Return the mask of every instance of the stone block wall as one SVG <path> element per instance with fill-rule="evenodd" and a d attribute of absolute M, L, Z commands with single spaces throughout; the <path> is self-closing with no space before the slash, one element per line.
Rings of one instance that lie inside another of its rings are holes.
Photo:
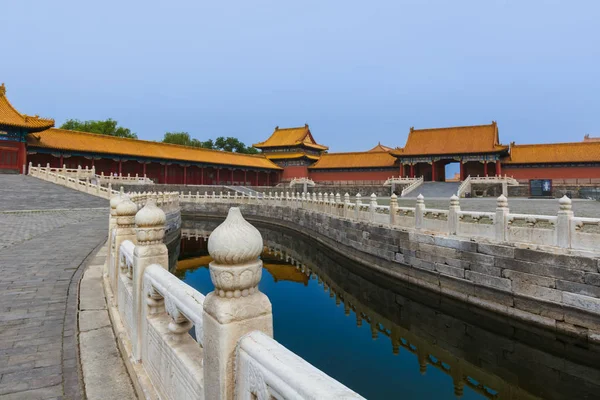
<path fill-rule="evenodd" d="M 600 260 L 589 255 L 583 256 L 561 254 L 502 245 L 470 241 L 450 236 L 435 235 L 386 227 L 365 222 L 359 222 L 310 211 L 278 206 L 266 207 L 254 204 L 240 204 L 241 212 L 250 220 L 257 219 L 305 232 L 373 269 L 392 275 L 410 283 L 478 306 L 501 314 L 600 343 Z M 231 204 L 201 204 L 185 203 L 182 211 L 187 214 L 225 215 Z"/>

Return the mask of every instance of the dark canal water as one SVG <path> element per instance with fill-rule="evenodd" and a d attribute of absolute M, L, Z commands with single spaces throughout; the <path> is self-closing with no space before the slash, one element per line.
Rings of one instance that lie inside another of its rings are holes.
<path fill-rule="evenodd" d="M 261 231 L 265 243 L 263 276 L 259 286 L 272 302 L 275 338 L 286 347 L 328 374 L 369 399 L 530 399 L 537 398 L 560 399 L 600 399 L 600 353 L 575 339 L 563 337 L 479 310 L 378 274 L 320 245 L 309 237 L 258 223 L 252 223 Z M 179 259 L 174 274 L 204 294 L 213 290 L 208 269 L 209 257 L 206 248 L 208 234 L 220 223 L 216 220 L 184 220 Z"/>

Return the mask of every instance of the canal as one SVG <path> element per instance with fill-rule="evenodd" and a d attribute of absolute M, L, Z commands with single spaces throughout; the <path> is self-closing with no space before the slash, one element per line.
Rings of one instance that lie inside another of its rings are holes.
<path fill-rule="evenodd" d="M 597 399 L 600 392 L 600 354 L 597 349 L 572 337 L 564 337 L 489 313 L 376 273 L 323 246 L 306 235 L 256 222 L 265 243 L 263 254 L 264 271 L 259 287 L 269 298 L 273 306 L 274 335 L 276 340 L 318 368 L 369 399 L 532 399 L 537 398 L 560 399 Z M 207 237 L 221 221 L 210 219 L 200 220 L 184 219 L 178 261 L 172 271 L 181 279 L 205 295 L 213 290 L 208 268 Z"/>

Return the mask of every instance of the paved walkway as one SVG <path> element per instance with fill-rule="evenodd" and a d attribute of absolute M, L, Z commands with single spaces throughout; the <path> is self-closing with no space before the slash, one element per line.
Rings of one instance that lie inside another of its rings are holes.
<path fill-rule="evenodd" d="M 0 399 L 11 399 L 81 398 L 83 394 L 78 371 L 77 314 L 77 288 L 86 259 L 106 240 L 108 201 L 94 197 L 30 177 L 18 175 L 0 175 Z M 8 210 L 39 210 L 28 212 L 13 212 Z"/>

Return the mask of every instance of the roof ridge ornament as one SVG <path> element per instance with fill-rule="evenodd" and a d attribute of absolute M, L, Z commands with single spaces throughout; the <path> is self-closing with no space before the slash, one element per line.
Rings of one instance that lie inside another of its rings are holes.
<path fill-rule="evenodd" d="M 6 88 L 4 83 L 3 82 L 0 86 L 0 95 L 5 95 L 6 93 Z"/>

